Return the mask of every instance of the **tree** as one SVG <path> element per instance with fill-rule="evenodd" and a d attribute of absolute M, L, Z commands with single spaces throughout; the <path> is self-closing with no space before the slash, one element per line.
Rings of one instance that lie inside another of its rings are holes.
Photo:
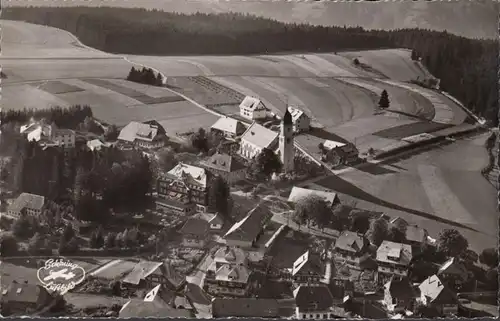
<path fill-rule="evenodd" d="M 206 133 L 204 129 L 203 128 L 199 128 L 199 130 L 195 133 L 190 136 L 190 142 L 192 147 L 199 151 L 203 152 L 207 152 L 209 149 L 208 142 L 208 138 Z"/>
<path fill-rule="evenodd" d="M 467 249 L 469 245 L 467 239 L 463 236 L 457 230 L 453 229 L 445 229 L 440 232 L 437 243 L 439 251 L 442 252 L 449 257 L 454 257 L 461 256 Z"/>
<path fill-rule="evenodd" d="M 224 217 L 226 217 L 229 213 L 230 193 L 230 189 L 226 181 L 220 176 L 215 176 L 210 182 L 208 193 L 209 202 L 210 206 Z"/>
<path fill-rule="evenodd" d="M 381 243 L 388 238 L 389 228 L 388 229 L 388 224 L 386 220 L 382 218 L 379 218 L 373 221 L 370 229 L 370 233 L 371 243 L 379 247 Z"/>
<path fill-rule="evenodd" d="M 14 223 L 12 226 L 12 231 L 14 235 L 16 238 L 25 239 L 30 237 L 34 235 L 33 228 L 27 215 L 21 215 Z"/>
<path fill-rule="evenodd" d="M 158 157 L 158 163 L 161 171 L 167 172 L 169 171 L 177 165 L 177 161 L 175 157 L 175 153 L 173 149 L 171 148 L 164 148 L 159 151 L 157 155 Z"/>
<path fill-rule="evenodd" d="M 388 234 L 388 239 L 393 242 L 400 243 L 404 242 L 406 240 L 406 236 L 401 230 L 394 226 L 393 226 L 389 229 Z"/>
<path fill-rule="evenodd" d="M 116 243 L 116 239 L 117 237 L 116 233 L 112 232 L 110 232 L 105 239 L 105 247 L 107 248 L 111 248 L 115 247 Z"/>
<path fill-rule="evenodd" d="M 298 200 L 295 206 L 295 218 L 302 223 L 308 222 L 306 223 L 314 222 L 321 228 L 327 227 L 331 223 L 332 217 L 332 212 L 328 203 L 324 199 L 320 197 L 315 195 L 311 195 Z"/>
<path fill-rule="evenodd" d="M 484 264 L 491 268 L 497 267 L 499 264 L 499 258 L 497 249 L 493 248 L 487 248 L 482 251 L 479 257 L 479 261 L 483 264 Z"/>
<path fill-rule="evenodd" d="M 381 96 L 378 104 L 381 109 L 387 109 L 390 105 L 389 97 L 387 91 L 385 90 L 383 90 L 381 94 Z"/>
<path fill-rule="evenodd" d="M 65 241 L 68 242 L 75 236 L 75 231 L 74 233 L 73 227 L 71 223 L 68 223 L 68 225 L 66 225 L 64 230 L 63 235 L 62 235 Z"/>
<path fill-rule="evenodd" d="M 4 235 L 0 235 L 0 257 L 6 257 L 15 256 L 18 252 L 18 243 L 16 239 L 11 235 L 7 234 L 2 234 Z"/>
<path fill-rule="evenodd" d="M 419 59 L 418 55 L 415 49 L 412 49 L 411 54 L 411 59 L 414 61 L 418 61 Z"/>
<path fill-rule="evenodd" d="M 255 179 L 260 180 L 268 180 L 273 173 L 277 173 L 281 171 L 282 165 L 280 160 L 278 156 L 271 150 L 265 147 L 251 162 L 249 169 L 249 175 Z"/>
<path fill-rule="evenodd" d="M 110 125 L 106 128 L 104 135 L 106 141 L 113 141 L 117 140 L 118 136 L 119 136 L 119 132 L 117 128 L 114 124 Z"/>
<path fill-rule="evenodd" d="M 41 234 L 37 232 L 29 241 L 28 246 L 28 251 L 31 253 L 37 253 L 40 249 L 44 247 L 45 243 L 44 239 Z"/>

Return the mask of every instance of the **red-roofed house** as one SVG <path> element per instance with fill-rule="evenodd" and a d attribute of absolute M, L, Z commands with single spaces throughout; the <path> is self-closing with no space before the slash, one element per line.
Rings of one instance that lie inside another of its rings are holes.
<path fill-rule="evenodd" d="M 183 242 L 182 242 L 185 247 L 198 248 L 204 248 L 209 240 L 209 231 L 210 229 L 209 224 L 207 221 L 200 218 L 192 218 L 194 217 L 188 219 L 179 232 L 183 235 Z"/>
<path fill-rule="evenodd" d="M 366 253 L 369 247 L 369 243 L 365 236 L 361 234 L 349 231 L 343 231 L 336 241 L 334 251 L 334 256 L 335 260 L 340 262 L 344 262 L 349 265 L 354 267 L 358 267 L 360 262 L 360 258 Z"/>

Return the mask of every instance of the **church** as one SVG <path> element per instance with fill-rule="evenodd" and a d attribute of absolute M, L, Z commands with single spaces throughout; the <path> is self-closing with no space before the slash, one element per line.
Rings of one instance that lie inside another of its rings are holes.
<path fill-rule="evenodd" d="M 283 164 L 282 173 L 290 173 L 294 171 L 294 158 L 295 154 L 294 147 L 294 128 L 292 116 L 288 108 L 287 108 L 284 115 L 281 125 L 279 137 L 279 155 L 281 162 Z"/>

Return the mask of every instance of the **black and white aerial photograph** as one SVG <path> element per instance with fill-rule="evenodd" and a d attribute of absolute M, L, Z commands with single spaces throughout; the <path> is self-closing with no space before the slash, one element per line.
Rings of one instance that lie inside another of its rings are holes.
<path fill-rule="evenodd" d="M 498 318 L 499 163 L 499 2 L 486 0 L 426 1 L 192 0 L 3 0 L 0 18 L 1 111 L 0 122 L 0 317 L 207 318 L 339 319 Z"/>

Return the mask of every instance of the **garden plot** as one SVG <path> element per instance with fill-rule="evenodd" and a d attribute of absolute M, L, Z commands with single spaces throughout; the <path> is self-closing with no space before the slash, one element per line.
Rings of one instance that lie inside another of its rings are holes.
<path fill-rule="evenodd" d="M 169 95 L 161 97 L 152 97 L 136 90 L 116 84 L 110 81 L 103 79 L 80 79 L 83 81 L 121 94 L 134 99 L 145 105 L 159 104 L 166 103 L 182 101 L 185 99 L 181 97 L 173 95 Z"/>
<path fill-rule="evenodd" d="M 36 88 L 40 89 L 49 93 L 49 94 L 56 95 L 66 93 L 85 91 L 82 88 L 75 86 L 59 81 L 48 81 L 46 82 L 40 82 L 30 83 L 30 85 Z"/>
<path fill-rule="evenodd" d="M 416 122 L 414 123 L 406 124 L 381 130 L 373 133 L 373 135 L 390 139 L 401 139 L 407 137 L 416 135 L 422 133 L 427 133 L 434 132 L 448 127 L 452 125 L 430 122 Z"/>
<path fill-rule="evenodd" d="M 123 79 L 106 79 L 106 81 L 117 85 L 121 87 L 130 89 L 138 92 L 153 98 L 172 97 L 177 97 L 178 95 L 165 88 L 138 83 L 130 81 Z"/>
<path fill-rule="evenodd" d="M 45 109 L 53 107 L 53 106 L 68 107 L 69 103 L 57 96 L 27 84 L 13 85 L 6 85 L 4 84 L 2 89 L 1 102 L 1 106 L 6 110 L 21 110 L 25 108 L 32 109 Z"/>
<path fill-rule="evenodd" d="M 388 49 L 384 50 L 372 50 L 353 52 L 342 52 L 338 54 L 351 59 L 358 58 L 360 62 L 366 64 L 390 78 L 399 81 L 408 81 L 416 79 L 419 77 L 423 79 L 426 75 L 426 72 L 419 67 L 415 62 L 411 60 L 411 52 L 406 49 Z"/>

